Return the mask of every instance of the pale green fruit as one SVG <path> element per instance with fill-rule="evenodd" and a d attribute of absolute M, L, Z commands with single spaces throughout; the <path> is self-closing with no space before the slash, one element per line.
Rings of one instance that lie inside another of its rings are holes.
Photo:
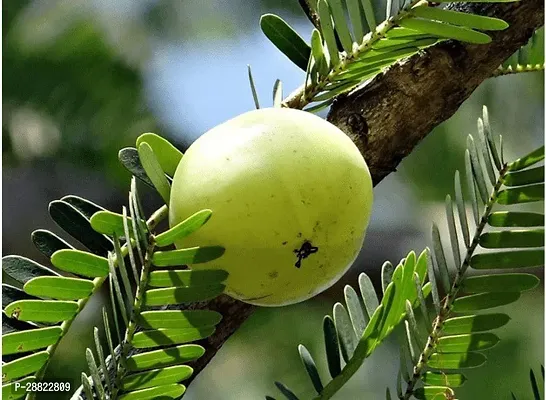
<path fill-rule="evenodd" d="M 194 142 L 183 157 L 174 176 L 170 201 L 170 226 L 175 225 L 201 209 L 211 209 L 213 213 L 210 221 L 196 232 L 177 243 L 177 247 L 220 245 L 227 249 L 222 257 L 207 264 L 195 264 L 193 268 L 221 268 L 229 272 L 226 293 L 245 302 L 266 306 L 286 305 L 306 300 L 334 284 L 352 264 L 361 248 L 371 212 L 373 197 L 371 176 L 362 155 L 350 139 L 334 125 L 308 112 L 277 108 L 252 111 L 241 115 L 210 130 Z"/>

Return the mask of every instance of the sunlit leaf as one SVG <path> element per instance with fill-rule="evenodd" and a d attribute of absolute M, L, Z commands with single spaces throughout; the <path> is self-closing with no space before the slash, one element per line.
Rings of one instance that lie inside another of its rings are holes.
<path fill-rule="evenodd" d="M 481 44 L 486 44 L 491 42 L 491 37 L 483 33 L 479 32 L 463 27 L 443 23 L 429 20 L 410 18 L 404 18 L 399 23 L 400 26 L 441 37 L 448 38 L 470 43 Z"/>
<path fill-rule="evenodd" d="M 536 184 L 527 186 L 516 187 L 509 189 L 502 190 L 497 197 L 497 203 L 505 205 L 519 204 L 544 200 L 544 183 L 540 184 Z"/>
<path fill-rule="evenodd" d="M 181 287 L 172 287 L 148 290 L 144 293 L 143 300 L 143 304 L 146 306 L 152 306 L 187 303 L 209 300 L 223 293 L 225 286 L 221 284 L 216 285 Z"/>
<path fill-rule="evenodd" d="M 59 269 L 79 275 L 92 278 L 97 277 L 104 277 L 108 275 L 108 259 L 86 252 L 80 250 L 64 249 L 56 252 L 52 255 L 51 260 L 52 264 Z"/>
<path fill-rule="evenodd" d="M 545 155 L 544 150 L 544 146 L 543 146 L 533 151 L 527 155 L 509 164 L 508 165 L 508 171 L 517 171 L 526 168 L 535 164 L 543 160 Z"/>
<path fill-rule="evenodd" d="M 487 248 L 517 248 L 536 247 L 540 247 L 544 245 L 544 229 L 531 229 L 527 230 L 496 231 L 484 233 L 480 236 L 479 241 L 480 246 Z"/>
<path fill-rule="evenodd" d="M 183 156 L 183 154 L 172 144 L 164 138 L 154 133 L 144 133 L 139 136 L 136 141 L 136 146 L 138 149 L 141 143 L 146 142 L 152 149 L 163 171 L 168 175 L 173 176 L 179 163 Z"/>
<path fill-rule="evenodd" d="M 209 246 L 207 247 L 197 247 L 168 251 L 158 251 L 153 254 L 152 261 L 154 265 L 159 267 L 168 266 L 177 266 L 204 263 L 214 260 L 220 257 L 224 254 L 225 250 L 222 246 Z"/>
<path fill-rule="evenodd" d="M 486 362 L 486 358 L 483 354 L 476 352 L 469 352 L 465 353 L 434 353 L 431 355 L 428 363 L 429 367 L 434 368 L 450 370 L 453 369 L 462 369 L 479 367 Z"/>
<path fill-rule="evenodd" d="M 50 345 L 56 343 L 62 333 L 62 329 L 58 326 L 52 326 L 54 327 L 49 327 L 11 333 L 2 336 L 2 355 L 21 353 L 45 348 Z"/>
<path fill-rule="evenodd" d="M 475 333 L 462 335 L 444 336 L 439 339 L 436 349 L 438 353 L 464 353 L 469 351 L 484 350 L 493 347 L 501 340 L 493 333 L 486 332 L 484 333 Z"/>
<path fill-rule="evenodd" d="M 208 221 L 212 215 L 212 210 L 205 209 L 197 212 L 168 230 L 156 236 L 155 241 L 157 246 L 162 247 L 172 244 L 176 241 L 191 234 L 196 231 Z"/>
<path fill-rule="evenodd" d="M 224 270 L 213 269 L 209 270 L 205 269 L 201 270 L 174 270 L 152 271 L 149 276 L 148 286 L 155 287 L 189 286 L 199 286 L 213 284 L 218 284 L 223 282 L 228 278 L 228 273 Z"/>
<path fill-rule="evenodd" d="M 165 385 L 133 391 L 125 394 L 120 395 L 118 398 L 120 400 L 143 400 L 166 399 L 177 399 L 185 393 L 186 389 L 184 385 L 178 384 L 168 384 L 170 385 Z"/>
<path fill-rule="evenodd" d="M 78 312 L 78 305 L 76 302 L 66 301 L 34 300 L 21 300 L 10 304 L 4 310 L 7 315 L 23 321 L 29 321 L 53 323 L 59 322 L 70 319 Z"/>
<path fill-rule="evenodd" d="M 29 294 L 41 297 L 45 297 L 62 300 L 76 300 L 88 297 L 93 292 L 94 286 L 93 282 L 88 280 L 75 278 L 61 277 L 37 277 L 27 282 L 24 286 L 24 290 Z"/>

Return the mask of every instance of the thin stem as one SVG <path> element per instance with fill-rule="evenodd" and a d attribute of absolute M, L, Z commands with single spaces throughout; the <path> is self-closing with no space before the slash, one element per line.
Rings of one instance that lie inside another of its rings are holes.
<path fill-rule="evenodd" d="M 49 346 L 47 350 L 50 356 L 42 367 L 35 375 L 36 381 L 40 381 L 42 379 L 49 364 L 51 357 L 55 351 L 61 339 L 71 326 L 75 318 L 65 321 L 61 325 L 61 335 L 55 344 Z M 168 209 L 167 205 L 164 205 L 156 210 L 147 221 L 148 229 L 152 230 L 164 219 L 168 216 Z M 100 277 L 93 280 L 94 287 L 92 293 L 87 297 L 78 301 L 78 310 L 76 315 L 83 309 L 91 297 L 102 285 L 107 278 L 108 277 Z M 128 252 L 128 246 L 127 243 L 122 246 L 121 252 L 124 257 Z M 35 392 L 30 392 L 27 396 L 27 400 L 31 400 L 35 399 Z M 116 258 L 114 258 L 114 262 L 117 262 Z"/>
<path fill-rule="evenodd" d="M 443 300 L 440 311 L 434 320 L 432 326 L 432 331 L 428 338 L 425 346 L 419 357 L 419 360 L 415 366 L 413 371 L 413 375 L 408 384 L 404 395 L 398 398 L 402 400 L 409 400 L 413 392 L 416 385 L 426 371 L 428 360 L 436 348 L 439 339 L 442 333 L 443 326 L 445 322 L 450 316 L 452 307 L 460 288 L 461 283 L 470 264 L 471 257 L 478 245 L 480 237 L 487 223 L 488 216 L 491 212 L 494 205 L 501 186 L 502 186 L 507 169 L 506 163 L 499 172 L 499 176 L 490 196 L 478 225 L 476 226 L 476 230 L 471 243 L 467 250 L 466 255 L 461 266 L 457 271 L 454 281 L 449 292 Z"/>
<path fill-rule="evenodd" d="M 500 67 L 494 71 L 491 77 L 496 77 L 508 75 L 512 75 L 522 73 L 542 71 L 545 69 L 545 64 L 528 64 L 526 65 L 517 65 L 515 68 L 511 65 L 507 67 Z"/>
<path fill-rule="evenodd" d="M 329 74 L 319 78 L 319 82 L 313 87 L 306 87 L 306 83 L 299 87 L 282 102 L 282 107 L 301 109 L 310 103 L 311 99 L 323 90 L 328 83 L 336 76 L 345 70 L 345 67 L 362 54 L 370 50 L 373 44 L 385 36 L 388 31 L 397 25 L 399 21 L 408 15 L 412 7 L 413 7 L 424 0 L 412 0 L 407 6 L 396 15 L 386 20 L 376 27 L 374 31 L 367 34 L 363 39 L 362 43 L 355 47 L 352 52 L 340 55 L 340 60 L 339 64 L 335 66 Z"/>
<path fill-rule="evenodd" d="M 152 257 L 155 246 L 155 237 L 150 233 L 144 259 L 144 263 L 142 269 L 139 283 L 136 291 L 134 303 L 129 323 L 126 329 L 125 336 L 121 345 L 121 360 L 125 360 L 127 359 L 132 346 L 131 345 L 137 326 L 137 318 L 140 313 L 142 306 L 143 297 L 149 278 L 149 274 L 152 262 Z M 126 373 L 126 368 L 120 361 L 116 373 L 116 381 L 118 385 L 115 392 L 112 397 L 115 398 L 121 386 L 120 384 L 123 377 Z"/>

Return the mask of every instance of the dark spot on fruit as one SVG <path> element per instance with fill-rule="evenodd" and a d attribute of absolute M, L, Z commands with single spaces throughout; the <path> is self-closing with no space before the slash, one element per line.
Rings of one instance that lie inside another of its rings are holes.
<path fill-rule="evenodd" d="M 300 231 L 297 236 L 299 238 L 303 237 L 302 236 L 302 234 Z"/>
<path fill-rule="evenodd" d="M 294 252 L 296 254 L 297 258 L 295 265 L 296 269 L 301 267 L 302 260 L 307 258 L 308 257 L 312 254 L 317 253 L 319 249 L 318 247 L 314 247 L 311 242 L 306 240 L 299 249 L 295 249 Z"/>
<path fill-rule="evenodd" d="M 278 271 L 273 271 L 269 272 L 268 276 L 272 279 L 273 279 L 277 278 L 279 274 Z"/>
<path fill-rule="evenodd" d="M 281 245 L 285 245 L 289 242 L 285 241 L 281 243 L 283 244 Z"/>

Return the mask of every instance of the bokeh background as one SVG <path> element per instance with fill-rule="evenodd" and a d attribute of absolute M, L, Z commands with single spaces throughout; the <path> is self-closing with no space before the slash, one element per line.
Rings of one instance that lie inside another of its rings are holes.
<path fill-rule="evenodd" d="M 2 106 L 3 254 L 18 254 L 47 262 L 32 246 L 29 233 L 38 228 L 57 229 L 47 215 L 47 203 L 68 194 L 83 196 L 111 210 L 119 211 L 128 193 L 129 175 L 116 160 L 119 148 L 133 145 L 137 135 L 150 131 L 162 134 L 183 150 L 210 128 L 253 107 L 245 66 L 251 63 L 262 104 L 270 104 L 272 85 L 277 77 L 283 81 L 286 93 L 299 86 L 305 76 L 270 44 L 258 27 L 259 15 L 269 12 L 280 14 L 308 40 L 312 29 L 295 0 L 113 0 L 4 0 L 3 5 L 3 102 Z M 185 399 L 263 399 L 265 394 L 278 395 L 272 381 L 281 380 L 304 398 L 311 398 L 312 388 L 301 367 L 296 346 L 303 342 L 319 360 L 319 369 L 326 377 L 321 330 L 322 318 L 341 297 L 344 284 L 355 283 L 359 271 L 366 270 L 378 285 L 378 270 L 385 260 L 396 262 L 411 250 L 419 252 L 430 243 L 430 226 L 434 220 L 445 230 L 443 199 L 452 190 L 453 172 L 464 169 L 463 158 L 467 133 L 476 133 L 476 121 L 484 103 L 489 107 L 493 128 L 504 137 L 507 160 L 524 154 L 543 143 L 544 75 L 540 73 L 491 79 L 483 84 L 450 120 L 437 127 L 398 168 L 375 189 L 374 212 L 362 253 L 352 270 L 336 286 L 306 303 L 277 309 L 259 309 L 228 342 L 190 388 Z M 544 293 L 541 286 L 504 310 L 513 320 L 498 332 L 503 341 L 490 352 L 487 365 L 469 373 L 469 380 L 457 393 L 460 399 L 507 399 L 511 390 L 525 399 L 530 397 L 528 374 L 531 366 L 538 372 L 544 353 Z M 76 387 L 85 364 L 84 349 L 92 344 L 92 326 L 101 326 L 99 310 L 106 301 L 106 290 L 92 299 L 56 352 L 46 378 L 70 382 Z M 335 399 L 382 399 L 386 386 L 395 387 L 398 364 L 396 344 L 386 341 Z M 146 208 L 151 209 L 160 203 L 154 192 L 144 192 Z M 59 394 L 39 398 L 63 399 Z"/>

